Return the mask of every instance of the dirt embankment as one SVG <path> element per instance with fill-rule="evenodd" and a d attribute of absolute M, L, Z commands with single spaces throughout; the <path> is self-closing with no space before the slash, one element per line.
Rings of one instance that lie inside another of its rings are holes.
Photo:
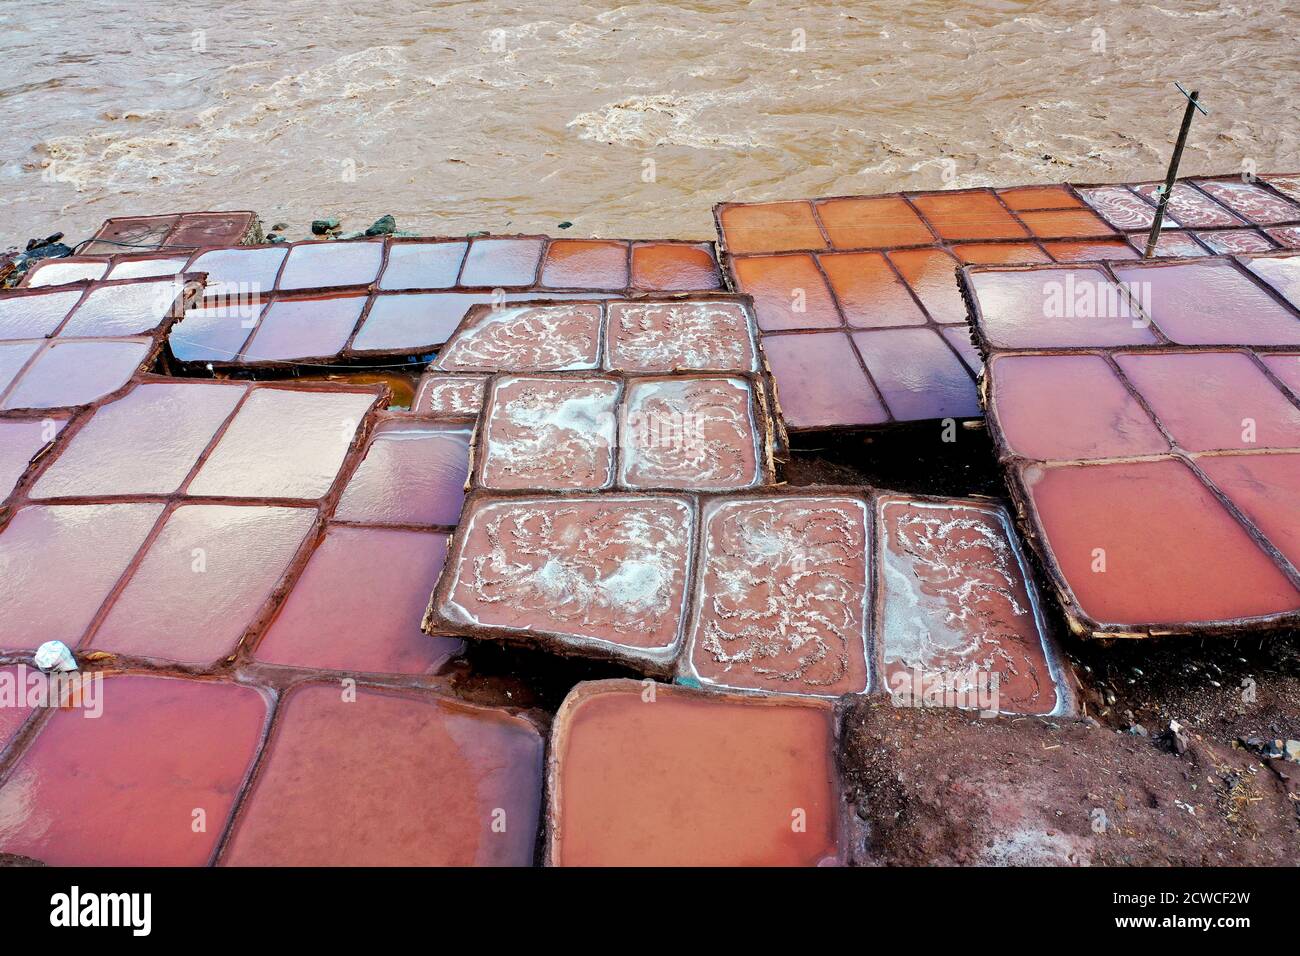
<path fill-rule="evenodd" d="M 1180 713 L 1178 740 L 1165 723 L 1146 732 L 1122 729 L 1108 721 L 1002 717 L 989 720 L 959 712 L 899 708 L 879 699 L 858 703 L 847 712 L 844 725 L 844 771 L 858 812 L 868 823 L 867 861 L 878 864 L 1226 865 L 1300 865 L 1300 765 L 1262 757 L 1234 740 L 1264 727 L 1300 727 L 1300 680 L 1272 676 L 1260 685 L 1260 698 L 1243 714 L 1207 703 L 1199 707 L 1173 690 L 1148 687 L 1141 713 Z"/>

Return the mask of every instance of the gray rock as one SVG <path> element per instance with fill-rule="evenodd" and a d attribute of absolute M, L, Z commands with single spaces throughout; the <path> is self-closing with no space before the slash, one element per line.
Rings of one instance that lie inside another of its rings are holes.
<path fill-rule="evenodd" d="M 1190 741 L 1182 725 L 1176 720 L 1171 720 L 1168 729 L 1161 737 L 1161 741 L 1175 753 L 1181 756 L 1185 754 L 1190 744 Z"/>
<path fill-rule="evenodd" d="M 1286 742 L 1280 739 L 1273 739 L 1257 737 L 1239 739 L 1242 744 L 1262 757 L 1269 759 L 1281 758 L 1286 755 Z"/>

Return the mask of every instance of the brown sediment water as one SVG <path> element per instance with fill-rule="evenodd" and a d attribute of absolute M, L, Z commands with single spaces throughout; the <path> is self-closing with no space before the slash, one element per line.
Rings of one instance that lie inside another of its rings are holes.
<path fill-rule="evenodd" d="M 294 381 L 311 382 L 315 381 L 367 385 L 382 384 L 391 391 L 390 405 L 409 409 L 414 404 L 416 393 L 416 383 L 412 374 L 396 371 L 392 372 L 378 371 L 352 371 L 341 367 L 336 373 L 319 375 L 305 375 L 296 377 Z"/>
<path fill-rule="evenodd" d="M 252 0 L 235 5 L 196 0 L 179 23 L 170 9 L 116 0 L 96 4 L 93 34 L 76 0 L 36 0 L 0 13 L 0 100 L 7 128 L 0 146 L 0 234 L 11 241 L 55 227 L 86 237 L 104 217 L 149 209 L 250 208 L 303 229 L 313 215 L 346 215 L 345 228 L 392 212 L 402 227 L 451 235 L 477 229 L 549 230 L 572 220 L 575 234 L 709 237 L 709 199 L 753 200 L 988 184 L 1161 178 L 1183 102 L 1171 82 L 1200 87 L 1211 114 L 1197 117 L 1183 165 L 1188 173 L 1293 165 L 1300 139 L 1294 116 L 1294 30 L 1285 0 L 1264 0 L 1242 8 L 1205 1 L 1136 5 L 1054 0 L 799 7 L 739 1 L 607 6 L 569 1 L 520 11 L 495 3 L 426 4 Z"/>

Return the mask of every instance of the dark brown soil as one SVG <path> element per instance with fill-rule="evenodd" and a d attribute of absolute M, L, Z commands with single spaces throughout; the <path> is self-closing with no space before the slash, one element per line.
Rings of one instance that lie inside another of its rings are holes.
<path fill-rule="evenodd" d="M 1207 737 L 1193 738 L 1183 756 L 1168 751 L 1160 741 L 1081 721 L 1011 718 L 982 719 L 953 711 L 903 709 L 879 699 L 857 703 L 845 714 L 844 769 L 856 809 L 869 828 L 864 862 L 876 865 L 1296 865 L 1300 860 L 1300 766 L 1269 761 L 1270 768 L 1250 752 Z"/>
<path fill-rule="evenodd" d="M 1128 729 L 1138 726 L 1154 735 L 1164 730 L 1175 719 L 1199 734 L 1226 742 L 1239 738 L 1270 737 L 1300 739 L 1300 634 L 1288 632 L 1240 638 L 1166 638 L 1108 642 L 1078 641 L 1068 647 L 1081 686 L 1080 695 L 1087 714 L 1111 726 Z"/>
<path fill-rule="evenodd" d="M 946 428 L 939 421 L 897 426 L 870 434 L 848 433 L 822 437 L 792 435 L 793 449 L 785 466 L 785 479 L 792 485 L 827 484 L 866 484 L 879 488 L 919 494 L 1006 496 L 1001 478 L 995 467 L 992 444 L 982 422 L 952 424 Z"/>
<path fill-rule="evenodd" d="M 524 708 L 537 708 L 554 713 L 572 688 L 581 682 L 617 678 L 644 678 L 640 672 L 610 662 L 578 657 L 565 657 L 543 651 L 486 640 L 467 640 L 465 653 L 443 672 L 453 691 L 463 698 L 480 704 Z"/>

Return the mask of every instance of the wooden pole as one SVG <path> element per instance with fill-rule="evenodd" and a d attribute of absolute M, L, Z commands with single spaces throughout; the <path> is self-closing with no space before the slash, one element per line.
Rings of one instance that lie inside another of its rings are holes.
<path fill-rule="evenodd" d="M 1180 84 L 1176 83 L 1177 88 L 1188 100 L 1164 185 L 1161 189 L 1159 198 L 1144 254 L 1144 258 L 1150 258 L 1154 255 L 1161 229 L 1166 207 L 1177 178 L 1178 169 L 1195 111 L 1199 110 L 1208 116 L 1207 112 L 1198 101 L 1199 91 L 1195 90 L 1189 94 Z"/>

